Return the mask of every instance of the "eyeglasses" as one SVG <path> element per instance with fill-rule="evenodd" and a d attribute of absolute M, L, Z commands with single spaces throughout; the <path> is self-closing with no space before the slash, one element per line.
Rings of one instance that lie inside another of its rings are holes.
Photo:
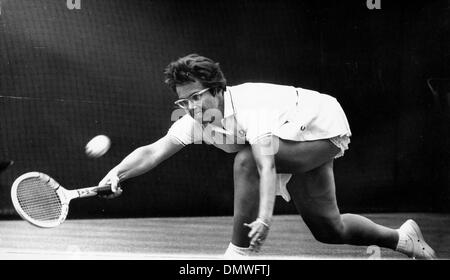
<path fill-rule="evenodd" d="M 201 96 L 206 92 L 212 88 L 206 88 L 202 90 L 194 93 L 192 94 L 187 98 L 180 99 L 174 102 L 175 104 L 183 109 L 188 109 L 189 107 L 189 102 L 192 102 L 200 100 Z"/>

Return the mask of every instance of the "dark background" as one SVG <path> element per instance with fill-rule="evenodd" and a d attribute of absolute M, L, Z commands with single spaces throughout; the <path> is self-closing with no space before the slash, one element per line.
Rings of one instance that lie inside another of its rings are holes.
<path fill-rule="evenodd" d="M 0 29 L 0 159 L 12 159 L 16 164 L 0 175 L 0 217 L 16 217 L 10 201 L 10 185 L 23 172 L 36 171 L 47 173 L 68 189 L 96 185 L 110 169 L 135 148 L 153 142 L 165 134 L 172 123 L 170 117 L 176 96 L 163 84 L 163 69 L 170 62 L 184 55 L 195 52 L 219 61 L 230 85 L 251 81 L 279 83 L 318 90 L 336 97 L 346 112 L 353 132 L 352 142 L 345 156 L 335 162 L 338 202 L 342 212 L 446 212 L 450 210 L 448 104 L 435 99 L 427 83 L 428 78 L 450 78 L 450 1 L 381 1 L 381 10 L 368 10 L 365 0 L 339 1 L 273 1 L 263 0 L 177 1 L 81 0 L 81 10 L 68 10 L 65 0 L 1 0 Z M 113 201 L 94 198 L 72 201 L 69 217 L 100 217 L 231 215 L 233 198 L 232 167 L 234 156 L 207 145 L 191 145 L 149 173 L 123 183 L 125 194 Z M 112 139 L 112 149 L 102 158 L 90 159 L 84 153 L 84 146 L 91 137 L 104 133 Z M 279 199 L 275 213 L 295 213 L 294 206 Z M 449 87 L 442 80 L 432 80 L 439 92 L 449 93 Z"/>

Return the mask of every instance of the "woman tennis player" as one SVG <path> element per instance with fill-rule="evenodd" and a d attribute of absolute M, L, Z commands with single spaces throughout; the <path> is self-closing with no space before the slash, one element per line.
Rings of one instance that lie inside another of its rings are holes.
<path fill-rule="evenodd" d="M 233 234 L 225 256 L 231 258 L 256 254 L 267 238 L 272 221 L 276 194 L 288 201 L 292 199 L 299 213 L 315 238 L 321 242 L 331 244 L 372 245 L 393 249 L 413 258 L 431 259 L 436 257 L 433 249 L 427 245 L 417 224 L 411 220 L 406 221 L 399 229 L 394 229 L 379 225 L 360 215 L 340 213 L 336 201 L 333 163 L 336 158 L 343 156 L 349 145 L 351 133 L 345 113 L 336 99 L 328 95 L 297 87 L 264 83 L 247 83 L 229 87 L 218 63 L 210 59 L 192 53 L 169 64 L 165 71 L 166 83 L 180 98 L 174 103 L 187 113 L 174 122 L 166 135 L 154 143 L 135 150 L 105 176 L 99 185 L 111 183 L 114 197 L 121 194 L 119 182 L 147 172 L 189 144 L 206 142 L 230 153 L 236 153 L 234 164 L 234 209 Z M 288 191 L 286 185 L 293 174 L 299 178 L 299 184 L 290 186 Z"/>

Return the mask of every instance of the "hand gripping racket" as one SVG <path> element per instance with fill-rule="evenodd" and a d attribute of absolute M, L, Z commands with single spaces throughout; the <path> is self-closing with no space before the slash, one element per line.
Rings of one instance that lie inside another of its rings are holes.
<path fill-rule="evenodd" d="M 68 190 L 64 188 L 53 179 L 47 175 L 39 172 L 30 172 L 22 175 L 15 180 L 12 186 L 11 193 L 12 202 L 16 210 L 23 219 L 38 227 L 48 228 L 55 227 L 64 222 L 68 213 L 69 204 L 72 199 L 95 196 L 100 192 L 111 192 L 110 185 L 101 186 L 97 186 L 72 190 Z"/>

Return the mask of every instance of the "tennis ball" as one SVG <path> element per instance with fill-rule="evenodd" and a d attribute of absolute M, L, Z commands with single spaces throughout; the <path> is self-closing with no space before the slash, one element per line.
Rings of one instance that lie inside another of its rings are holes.
<path fill-rule="evenodd" d="M 98 135 L 93 138 L 86 144 L 85 149 L 86 154 L 90 157 L 97 158 L 103 156 L 109 149 L 111 145 L 111 141 L 108 136 L 102 135 Z"/>

